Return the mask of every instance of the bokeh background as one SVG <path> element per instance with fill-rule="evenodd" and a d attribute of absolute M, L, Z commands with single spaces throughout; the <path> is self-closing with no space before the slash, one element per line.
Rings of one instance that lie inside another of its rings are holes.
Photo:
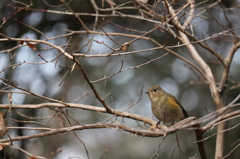
<path fill-rule="evenodd" d="M 122 72 L 105 81 L 96 82 L 95 85 L 101 97 L 105 97 L 108 93 L 112 94 L 105 100 L 109 105 L 118 110 L 124 110 L 141 97 L 141 100 L 126 111 L 154 119 L 151 114 L 150 101 L 145 93 L 141 94 L 141 88 L 145 92 L 149 86 L 157 84 L 177 98 L 182 104 L 190 116 L 201 117 L 216 110 L 208 85 L 203 83 L 191 67 L 173 55 L 168 55 L 144 66 Z M 67 73 L 73 63 L 63 55 L 56 61 L 45 63 L 39 55 L 48 60 L 54 59 L 59 53 L 53 49 L 47 49 L 45 45 L 37 44 L 38 50 L 34 51 L 25 45 L 11 51 L 2 51 L 18 46 L 18 42 L 0 42 L 0 78 L 12 80 L 17 86 L 27 89 L 37 94 L 60 100 L 102 107 L 95 97 L 80 71 L 76 69 L 71 73 Z M 84 30 L 76 18 L 72 15 L 46 12 L 46 10 L 66 11 L 68 9 L 59 1 L 33 1 L 23 0 L 19 3 L 8 0 L 2 0 L 0 4 L 0 16 L 2 20 L 10 16 L 17 11 L 13 6 L 24 7 L 21 3 L 28 4 L 33 3 L 29 10 L 23 9 L 8 21 L 0 28 L 0 32 L 10 37 L 36 39 L 43 40 L 69 33 L 66 29 L 77 31 Z M 153 138 L 137 136 L 126 132 L 114 129 L 95 129 L 91 130 L 75 131 L 85 144 L 89 152 L 90 158 L 111 158 L 120 159 L 125 158 L 132 159 L 136 158 L 141 159 L 150 158 L 155 152 L 163 137 Z M 214 18 L 204 9 L 205 5 L 215 1 L 209 1 L 196 6 L 195 17 L 192 22 L 192 29 L 196 38 L 203 39 L 225 30 L 214 19 L 216 19 L 228 28 L 240 26 L 240 7 L 230 8 L 240 3 L 236 0 L 225 1 L 209 9 Z M 49 157 L 51 153 L 61 149 L 60 153 L 53 157 L 57 159 L 80 157 L 86 159 L 86 153 L 81 143 L 72 132 L 34 139 L 12 142 L 23 149 L 39 156 Z M 94 81 L 117 72 L 123 63 L 123 69 L 137 66 L 167 53 L 163 50 L 151 50 L 153 51 L 142 52 L 123 56 L 88 58 L 79 58 L 90 79 Z M 159 150 L 157 158 L 187 158 L 180 151 L 189 157 L 199 157 L 193 131 L 178 131 L 177 134 L 172 134 L 166 137 Z M 84 53 L 92 55 L 101 53 L 106 54 L 112 51 L 104 45 L 94 42 L 90 45 L 88 40 L 92 38 L 98 41 L 102 41 L 113 48 L 119 46 L 105 36 L 96 34 L 74 34 L 70 36 L 50 40 L 48 41 L 59 46 L 66 45 L 68 41 L 71 45 L 67 51 L 71 53 Z M 141 31 L 147 31 L 153 28 L 154 23 L 147 21 L 119 16 L 113 17 L 108 16 L 106 19 L 117 25 Z M 105 120 L 108 115 L 90 111 L 69 108 L 68 113 L 81 124 L 97 123 Z M 233 42 L 232 36 L 219 36 L 204 42 L 225 58 Z M 38 110 L 25 109 L 13 110 L 9 117 L 18 120 L 27 120 L 16 111 L 31 117 L 44 117 L 56 114 L 56 110 L 43 108 Z M 210 66 L 217 81 L 220 80 L 223 68 L 214 56 L 195 43 L 198 52 Z M 228 87 L 239 84 L 240 75 L 240 54 L 238 50 L 234 55 L 228 83 Z M 90 0 L 71 0 L 69 6 L 77 13 L 95 13 Z M 35 104 L 47 102 L 46 100 L 23 94 L 13 93 L 13 104 Z M 160 43 L 169 46 L 178 45 L 178 40 L 159 31 L 156 31 L 148 36 Z M 229 153 L 233 148 L 232 144 L 240 138 L 239 127 L 231 131 L 226 132 L 226 141 L 225 154 Z M 140 35 L 114 26 L 99 18 L 97 26 L 101 26 L 106 33 L 120 33 Z M 141 39 L 135 42 L 129 46 L 128 51 L 142 50 L 157 47 L 151 41 Z M 213 159 L 215 148 L 215 136 L 206 140 L 205 144 L 208 157 Z M 149 129 L 145 124 L 128 119 L 119 119 L 118 122 L 136 128 Z M 33 134 L 41 131 L 20 130 L 11 129 L 8 134 L 12 137 Z M 47 119 L 39 121 L 54 127 L 61 127 L 62 115 L 51 120 Z M 182 56 L 195 63 L 185 47 L 179 47 L 172 49 Z M 80 16 L 83 21 L 89 29 L 93 29 L 95 16 Z M 6 147 L 7 157 L 19 158 L 23 153 L 13 148 Z M 238 95 L 240 89 L 238 88 L 227 92 L 225 103 L 228 103 Z M 8 125 L 21 127 L 34 126 L 34 124 L 18 122 L 8 120 Z M 121 36 L 110 36 L 116 41 L 122 44 L 133 39 L 132 38 Z M 2 104 L 9 104 L 8 93 L 1 93 L 0 100 Z M 121 13 L 132 15 L 140 15 L 136 9 L 120 10 Z M 239 123 L 239 118 L 227 122 L 227 129 Z M 239 147 L 228 158 L 239 158 Z M 216 132 L 216 127 L 204 134 L 206 138 Z M 178 8 L 186 2 L 182 0 L 174 4 L 174 8 Z M 27 62 L 17 67 L 5 69 L 9 65 L 20 63 Z M 113 0 L 117 5 L 128 1 Z M 99 7 L 102 7 L 102 1 L 96 1 Z M 239 29 L 234 29 L 235 34 L 239 36 Z M 111 14 L 113 13 L 104 11 L 99 14 Z M 105 9 L 110 6 L 103 1 Z M 4 85 L 0 82 L 0 88 L 5 89 Z M 32 29 L 27 26 L 35 28 L 42 33 Z M 15 56 L 10 62 L 9 56 Z M 153 1 L 147 2 L 150 6 Z M 195 1 L 196 5 L 201 1 Z M 99 28 L 95 30 L 102 32 Z M 2 151 L 0 156 L 4 156 Z"/>

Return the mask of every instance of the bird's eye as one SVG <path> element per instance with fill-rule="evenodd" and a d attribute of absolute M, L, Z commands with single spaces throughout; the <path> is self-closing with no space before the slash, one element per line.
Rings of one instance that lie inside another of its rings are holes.
<path fill-rule="evenodd" d="M 156 89 L 152 90 L 155 92 L 158 90 Z"/>

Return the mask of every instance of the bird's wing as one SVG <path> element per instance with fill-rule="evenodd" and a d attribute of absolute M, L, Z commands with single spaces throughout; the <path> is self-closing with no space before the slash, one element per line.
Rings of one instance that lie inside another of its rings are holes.
<path fill-rule="evenodd" d="M 185 118 L 189 117 L 186 111 L 181 104 L 173 95 L 169 94 L 168 93 L 167 100 L 169 103 L 170 104 L 177 109 L 179 106 L 180 106 L 183 112 Z"/>

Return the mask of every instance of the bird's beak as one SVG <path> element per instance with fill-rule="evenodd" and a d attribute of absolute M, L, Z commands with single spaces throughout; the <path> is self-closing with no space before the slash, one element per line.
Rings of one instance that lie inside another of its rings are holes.
<path fill-rule="evenodd" d="M 149 94 L 148 90 L 147 92 L 144 92 L 148 94 Z"/>

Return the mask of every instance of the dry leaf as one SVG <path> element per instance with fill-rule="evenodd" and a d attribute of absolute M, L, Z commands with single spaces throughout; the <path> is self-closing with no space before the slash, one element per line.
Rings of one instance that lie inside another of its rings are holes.
<path fill-rule="evenodd" d="M 11 110 L 12 102 L 12 92 L 10 92 L 8 93 L 9 105 L 9 109 L 11 116 L 12 114 L 12 108 Z"/>
<path fill-rule="evenodd" d="M 37 50 L 36 45 L 31 43 L 27 41 L 26 42 L 27 46 L 33 50 L 36 51 Z"/>
<path fill-rule="evenodd" d="M 4 142 L 2 143 L 7 145 L 0 145 L 0 151 L 5 147 L 12 144 L 10 143 L 12 142 Z"/>
<path fill-rule="evenodd" d="M 19 41 L 19 44 L 23 45 L 24 43 L 25 42 L 26 42 L 27 46 L 33 50 L 36 51 L 37 50 L 36 45 L 29 42 L 28 41 Z M 26 39 L 30 39 L 27 37 L 26 35 Z"/>
<path fill-rule="evenodd" d="M 1 111 L 0 114 L 0 137 L 4 136 L 7 130 L 5 124 L 5 122 L 3 117 L 3 113 Z"/>
<path fill-rule="evenodd" d="M 126 51 L 128 50 L 129 44 L 127 42 L 122 46 L 121 50 Z"/>
<path fill-rule="evenodd" d="M 12 105 L 12 92 L 9 92 L 8 94 L 9 104 Z"/>
<path fill-rule="evenodd" d="M 24 41 L 19 41 L 19 44 L 22 45 L 24 44 Z"/>

